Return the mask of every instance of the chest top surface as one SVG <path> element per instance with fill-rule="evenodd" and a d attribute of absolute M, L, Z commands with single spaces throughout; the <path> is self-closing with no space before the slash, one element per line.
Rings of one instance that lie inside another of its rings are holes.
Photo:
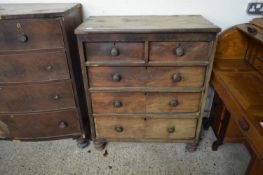
<path fill-rule="evenodd" d="M 162 32 L 219 32 L 220 28 L 207 20 L 203 17 L 199 15 L 175 15 L 173 16 L 96 16 L 87 18 L 86 21 L 81 24 L 75 31 L 76 34 L 97 33 L 103 33 L 107 32 L 114 33 L 139 33 Z"/>
<path fill-rule="evenodd" d="M 9 19 L 28 18 L 32 18 L 53 17 L 57 17 L 62 16 L 68 12 L 75 8 L 79 8 L 81 4 L 71 3 L 47 3 L 43 4 L 37 3 L 27 3 L 25 4 L 0 4 L 0 19 Z"/>

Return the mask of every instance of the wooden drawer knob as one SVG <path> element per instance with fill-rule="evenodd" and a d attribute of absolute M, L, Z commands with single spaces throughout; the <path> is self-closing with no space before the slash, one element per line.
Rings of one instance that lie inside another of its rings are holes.
<path fill-rule="evenodd" d="M 118 56 L 119 54 L 119 50 L 115 47 L 114 46 L 111 50 L 111 56 Z"/>
<path fill-rule="evenodd" d="M 174 133 L 175 131 L 175 127 L 170 127 L 167 129 L 168 133 Z"/>
<path fill-rule="evenodd" d="M 52 65 L 48 65 L 47 67 L 46 65 L 46 70 L 49 71 L 50 71 L 54 68 L 53 67 Z"/>
<path fill-rule="evenodd" d="M 119 100 L 115 100 L 113 104 L 115 108 L 119 108 L 122 107 L 122 102 Z"/>
<path fill-rule="evenodd" d="M 115 131 L 119 133 L 122 132 L 124 131 L 122 130 L 124 130 L 122 126 L 116 126 L 115 129 Z"/>
<path fill-rule="evenodd" d="M 60 121 L 58 125 L 58 126 L 60 129 L 64 129 L 68 127 L 68 126 L 67 122 L 63 121 Z"/>
<path fill-rule="evenodd" d="M 249 125 L 245 119 L 243 118 L 242 118 L 238 120 L 239 125 L 242 130 L 247 131 L 248 131 L 250 127 L 249 126 Z"/>
<path fill-rule="evenodd" d="M 28 40 L 28 36 L 25 34 L 23 34 L 18 37 L 18 41 L 22 43 L 26 43 Z"/>
<path fill-rule="evenodd" d="M 58 95 L 54 95 L 53 98 L 55 100 L 59 100 L 60 98 L 60 96 Z"/>
<path fill-rule="evenodd" d="M 112 75 L 112 80 L 118 82 L 121 80 L 121 75 L 117 73 L 116 73 Z"/>
<path fill-rule="evenodd" d="M 182 80 L 182 77 L 180 73 L 177 73 L 172 75 L 172 80 L 176 82 L 178 82 Z"/>
<path fill-rule="evenodd" d="M 175 107 L 179 104 L 177 99 L 172 99 L 169 103 L 169 104 L 171 107 Z"/>
<path fill-rule="evenodd" d="M 184 49 L 182 47 L 179 47 L 175 48 L 173 52 L 175 56 L 176 55 L 178 57 L 180 57 L 184 55 Z"/>
<path fill-rule="evenodd" d="M 247 29 L 248 32 L 252 34 L 257 34 L 257 29 L 256 29 L 252 27 L 248 26 Z"/>

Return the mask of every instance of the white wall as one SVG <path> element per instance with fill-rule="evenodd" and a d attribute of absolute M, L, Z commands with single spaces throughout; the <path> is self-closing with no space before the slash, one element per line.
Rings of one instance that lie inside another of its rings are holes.
<path fill-rule="evenodd" d="M 57 3 L 68 2 L 80 2 L 83 6 L 84 13 L 84 17 L 102 15 L 169 15 L 192 14 L 200 14 L 224 29 L 233 25 L 246 22 L 256 16 L 250 16 L 246 14 L 246 10 L 247 4 L 250 0 L 0 0 L 0 3 L 38 3 L 36 2 L 46 3 L 50 2 L 52 3 L 59 2 Z M 263 2 L 263 0 L 253 0 L 255 1 L 259 1 Z"/>

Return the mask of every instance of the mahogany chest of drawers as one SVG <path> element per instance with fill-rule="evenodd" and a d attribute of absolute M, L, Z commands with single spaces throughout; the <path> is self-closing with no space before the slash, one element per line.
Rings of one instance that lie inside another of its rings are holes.
<path fill-rule="evenodd" d="M 0 11 L 0 114 L 0 138 L 5 139 L 30 140 L 39 139 L 37 140 L 70 137 L 84 139 L 86 136 L 83 128 L 81 116 L 80 103 L 81 103 L 77 93 L 77 88 L 82 89 L 76 86 L 76 81 L 81 86 L 80 78 L 76 70 L 79 65 L 78 61 L 77 42 L 74 36 L 74 30 L 82 21 L 80 4 L 2 4 Z"/>
<path fill-rule="evenodd" d="M 196 16 L 126 16 L 90 17 L 75 30 L 77 36 L 82 70 L 90 120 L 92 137 L 95 144 L 103 146 L 108 141 L 142 141 L 183 142 L 188 143 L 188 149 L 195 149 L 198 142 L 204 108 L 214 55 L 216 36 L 220 29 L 202 17 Z"/>

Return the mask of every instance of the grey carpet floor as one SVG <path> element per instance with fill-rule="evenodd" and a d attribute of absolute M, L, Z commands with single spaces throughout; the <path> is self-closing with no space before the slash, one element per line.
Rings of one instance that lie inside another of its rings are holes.
<path fill-rule="evenodd" d="M 0 175 L 64 175 L 106 175 L 110 174 L 117 175 L 145 175 L 149 174 L 154 175 L 243 175 L 249 162 L 250 157 L 245 147 L 240 144 L 227 144 L 220 147 L 218 151 L 214 152 L 211 149 L 211 145 L 215 138 L 211 130 L 202 133 L 202 139 L 199 147 L 197 151 L 192 153 L 185 152 L 185 144 L 177 143 L 109 143 L 106 148 L 107 152 L 103 151 L 98 151 L 94 149 L 92 144 L 88 147 L 84 149 L 77 148 L 75 140 L 68 139 L 55 141 L 35 142 L 31 143 L 27 142 L 18 143 L 6 141 L 0 141 Z"/>

